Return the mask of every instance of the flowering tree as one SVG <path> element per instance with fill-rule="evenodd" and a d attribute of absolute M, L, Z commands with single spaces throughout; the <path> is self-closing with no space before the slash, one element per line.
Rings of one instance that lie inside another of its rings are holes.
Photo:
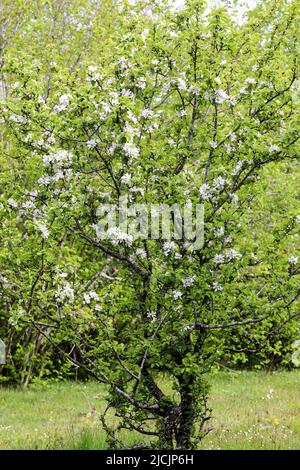
<path fill-rule="evenodd" d="M 20 1 L 4 0 L 0 7 L 0 99 L 7 102 L 13 89 L 17 84 L 14 77 L 7 73 L 6 63 L 11 65 L 17 57 L 16 65 L 21 66 L 22 57 L 26 57 L 26 64 L 35 63 L 39 67 L 38 82 L 44 82 L 43 96 L 50 96 L 52 92 L 52 80 L 59 74 L 79 73 L 87 56 L 91 61 L 95 55 L 99 61 L 101 54 L 105 54 L 109 46 L 111 32 L 114 24 L 113 19 L 117 10 L 110 0 L 100 1 L 65 0 L 61 1 Z M 2 226 L 1 237 L 3 243 L 1 253 L 1 312 L 0 335 L 6 340 L 8 347 L 8 360 L 5 368 L 1 369 L 0 381 L 7 381 L 26 385 L 35 377 L 43 378 L 49 375 L 64 375 L 71 372 L 67 363 L 56 356 L 51 346 L 29 322 L 21 321 L 23 309 L 19 304 L 20 297 L 24 299 L 35 291 L 35 284 L 39 278 L 36 262 L 41 255 L 39 237 L 26 237 L 26 243 L 18 228 L 18 223 L 9 217 Z M 5 177 L 8 168 L 16 168 L 15 148 L 4 126 L 0 126 L 2 150 L 0 162 L 2 190 L 8 187 L 8 193 L 4 192 L 2 196 L 11 209 L 17 209 L 10 192 L 11 180 Z M 74 270 L 76 263 L 74 254 L 76 250 L 61 250 L 61 243 L 51 249 L 52 261 L 62 255 L 65 264 L 69 255 L 71 264 Z M 76 357 L 77 352 L 73 345 L 64 343 L 64 350 Z M 23 205 L 23 210 L 33 202 L 26 200 Z M 47 281 L 44 288 L 39 290 L 47 291 L 49 285 Z M 21 168 L 18 162 L 18 171 L 21 176 Z M 98 43 L 102 44 L 99 52 Z M 52 277 L 51 269 L 48 276 Z M 23 268 L 20 272 L 20 262 Z"/>
<path fill-rule="evenodd" d="M 101 419 L 111 447 L 122 447 L 122 428 L 147 436 L 145 447 L 192 449 L 209 430 L 208 388 L 205 377 L 214 363 L 223 355 L 227 331 L 246 332 L 247 341 L 261 344 L 256 327 L 261 324 L 266 334 L 274 334 L 274 311 L 278 329 L 299 316 L 298 259 L 295 253 L 283 262 L 276 262 L 276 249 L 296 239 L 296 227 L 299 220 L 295 213 L 274 228 L 270 249 L 264 246 L 264 233 L 258 233 L 258 240 L 248 244 L 241 235 L 255 207 L 255 188 L 263 189 L 259 179 L 264 167 L 296 159 L 299 145 L 297 86 L 297 2 L 262 2 L 240 26 L 232 19 L 224 6 L 206 12 L 202 1 L 192 0 L 177 12 L 163 2 L 121 3 L 122 16 L 117 18 L 112 37 L 110 53 L 86 67 L 86 74 L 53 72 L 51 93 L 40 76 L 40 65 L 14 59 L 6 67 L 7 76 L 15 80 L 9 100 L 2 113 L 13 143 L 3 179 L 7 199 L 2 209 L 11 215 L 5 227 L 6 238 L 12 237 L 18 247 L 16 269 L 21 269 L 25 251 L 31 260 L 30 288 L 19 301 L 13 318 L 31 323 L 43 337 L 56 344 L 59 335 L 77 345 L 78 355 L 69 360 L 109 386 L 108 408 Z M 105 240 L 98 236 L 99 206 L 117 206 L 125 194 L 130 204 L 191 206 L 202 203 L 205 209 L 205 235 L 202 249 L 193 249 L 180 236 L 167 240 L 148 237 L 136 238 L 116 227 Z M 112 407 L 119 419 L 114 429 L 106 418 Z M 8 242 L 5 256 L 10 256 Z"/>

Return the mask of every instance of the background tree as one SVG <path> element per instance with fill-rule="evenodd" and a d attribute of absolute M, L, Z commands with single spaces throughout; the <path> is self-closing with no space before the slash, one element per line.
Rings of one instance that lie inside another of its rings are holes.
<path fill-rule="evenodd" d="M 10 100 L 10 95 L 18 84 L 4 67 L 5 62 L 12 64 L 16 59 L 16 64 L 35 64 L 39 68 L 38 81 L 43 84 L 43 97 L 48 98 L 52 95 L 52 81 L 54 77 L 67 75 L 71 72 L 78 74 L 87 57 L 91 60 L 95 56 L 99 59 L 109 49 L 110 33 L 114 26 L 114 17 L 117 13 L 114 3 L 109 1 L 102 2 L 62 1 L 16 2 L 9 0 L 1 3 L 0 17 L 1 31 L 1 84 L 2 94 L 1 98 L 5 101 Z M 28 233 L 19 233 L 19 221 L 7 221 L 2 228 L 1 237 L 4 243 L 1 255 L 2 293 L 0 334 L 6 341 L 8 348 L 8 364 L 3 367 L 0 380 L 27 385 L 33 377 L 64 376 L 73 373 L 65 362 L 61 360 L 51 346 L 29 322 L 16 323 L 23 309 L 19 306 L 20 298 L 30 298 L 29 304 L 35 301 L 32 297 L 35 290 L 48 291 L 50 282 L 45 283 L 43 289 L 39 284 L 44 255 L 41 249 L 43 242 L 39 237 L 27 237 Z M 6 178 L 8 170 L 17 181 L 28 169 L 23 168 L 21 159 L 16 157 L 16 149 L 2 124 L 1 129 L 2 149 L 1 162 L 3 199 L 8 200 L 11 194 L 11 179 Z M 55 267 L 52 262 L 62 256 L 68 264 L 67 248 L 62 255 L 61 245 L 66 243 L 64 239 L 49 253 L 52 268 L 48 270 L 50 279 Z M 75 357 L 78 352 L 73 344 L 59 341 L 65 351 Z M 75 259 L 71 254 L 73 269 L 75 269 Z M 34 165 L 30 171 L 35 172 Z"/>
<path fill-rule="evenodd" d="M 206 15 L 203 2 L 192 0 L 181 11 L 174 11 L 164 2 L 119 3 L 123 15 L 116 16 L 114 29 L 110 33 L 110 50 L 87 66 L 85 77 L 77 70 L 54 69 L 49 95 L 38 60 L 34 64 L 26 57 L 11 59 L 4 70 L 14 83 L 10 100 L 2 110 L 12 144 L 9 157 L 4 163 L 2 177 L 4 192 L 2 204 L 4 245 L 1 256 L 11 279 L 2 281 L 6 297 L 15 292 L 14 310 L 6 308 L 11 321 L 29 323 L 64 354 L 63 341 L 76 345 L 78 356 L 68 355 L 69 361 L 109 386 L 108 411 L 112 408 L 119 418 L 114 430 L 102 419 L 111 447 L 122 447 L 121 432 L 123 428 L 149 436 L 149 447 L 191 449 L 209 430 L 208 387 L 205 376 L 229 347 L 239 354 L 236 336 L 247 342 L 240 349 L 256 350 L 272 335 L 299 316 L 298 258 L 296 252 L 284 257 L 298 239 L 296 210 L 272 225 L 266 245 L 265 227 L 258 226 L 253 240 L 245 230 L 248 219 L 259 214 L 258 201 L 265 205 L 261 177 L 264 166 L 278 172 L 283 162 L 296 160 L 299 147 L 299 107 L 293 93 L 298 79 L 297 6 L 295 2 L 262 2 L 239 27 L 231 18 L 226 7 L 214 8 Z M 121 196 L 128 194 L 131 203 L 160 204 L 195 204 L 200 202 L 205 205 L 205 241 L 202 250 L 189 251 L 184 240 L 133 240 L 128 233 L 115 232 L 112 240 L 99 240 L 95 233 L 99 204 L 118 204 Z M 27 272 L 25 289 L 19 286 L 25 262 Z"/>

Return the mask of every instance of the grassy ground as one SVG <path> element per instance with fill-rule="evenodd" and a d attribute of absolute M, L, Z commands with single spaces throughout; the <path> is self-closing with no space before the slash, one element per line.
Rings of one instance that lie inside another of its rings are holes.
<path fill-rule="evenodd" d="M 300 371 L 288 372 L 279 372 L 267 374 L 261 372 L 237 372 L 219 373 L 211 378 L 212 388 L 211 406 L 215 412 L 211 424 L 215 430 L 204 440 L 201 448 L 206 449 L 295 449 L 300 450 Z M 103 387 L 93 382 L 85 384 L 67 382 L 40 386 L 33 386 L 24 391 L 0 388 L 0 449 L 105 449 L 105 436 L 99 424 L 99 415 L 105 404 Z M 132 436 L 126 436 L 127 442 L 132 441 Z"/>

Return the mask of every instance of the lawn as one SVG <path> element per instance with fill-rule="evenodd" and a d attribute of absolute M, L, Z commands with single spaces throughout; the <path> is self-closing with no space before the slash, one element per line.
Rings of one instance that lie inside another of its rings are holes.
<path fill-rule="evenodd" d="M 201 449 L 300 449 L 300 371 L 278 371 L 274 373 L 254 372 L 224 372 L 216 374 L 211 377 L 212 390 L 211 403 L 213 410 L 213 418 L 210 424 L 214 429 L 202 443 Z M 0 388 L 0 449 L 105 449 L 105 437 L 99 422 L 99 414 L 105 405 L 104 387 L 94 382 L 85 383 L 63 382 L 32 386 L 25 390 Z M 124 436 L 128 443 L 132 443 L 133 436 Z"/>

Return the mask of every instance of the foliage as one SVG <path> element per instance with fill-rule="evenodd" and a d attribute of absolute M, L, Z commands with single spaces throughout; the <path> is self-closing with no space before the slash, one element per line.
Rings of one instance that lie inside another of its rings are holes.
<path fill-rule="evenodd" d="M 113 407 L 120 419 L 116 428 L 107 423 L 105 413 L 102 420 L 110 447 L 123 447 L 119 431 L 129 429 L 152 437 L 151 448 L 195 448 L 209 430 L 208 387 L 206 377 L 212 366 L 224 359 L 240 363 L 266 345 L 273 354 L 281 354 L 281 339 L 276 339 L 287 323 L 295 337 L 300 329 L 293 321 L 299 317 L 298 255 L 291 250 L 298 240 L 299 217 L 293 206 L 283 218 L 273 206 L 266 211 L 264 168 L 277 172 L 288 162 L 292 169 L 299 153 L 299 101 L 297 97 L 297 26 L 299 19 L 296 2 L 262 2 L 240 26 L 232 19 L 226 6 L 214 7 L 206 15 L 203 1 L 192 0 L 176 12 L 165 2 L 120 2 L 108 40 L 98 55 L 85 56 L 81 66 L 73 68 L 50 62 L 45 73 L 46 62 L 26 54 L 8 54 L 3 69 L 11 90 L 2 110 L 5 146 L 2 159 L 1 185 L 3 189 L 1 211 L 3 245 L 1 251 L 2 312 L 18 332 L 26 322 L 39 333 L 34 343 L 28 337 L 29 368 L 35 355 L 40 360 L 45 339 L 56 346 L 62 357 L 109 386 L 108 412 Z M 128 195 L 130 203 L 195 205 L 202 202 L 205 207 L 205 241 L 201 250 L 190 250 L 184 240 L 131 239 L 130 235 L 118 232 L 112 240 L 99 240 L 95 232 L 99 204 L 118 204 L 123 195 Z M 259 219 L 261 213 L 271 215 L 268 224 L 258 222 L 252 235 L 248 234 L 250 221 Z M 164 392 L 160 386 L 162 376 L 172 384 L 172 393 Z M 65 344 L 73 346 L 66 352 Z"/>

